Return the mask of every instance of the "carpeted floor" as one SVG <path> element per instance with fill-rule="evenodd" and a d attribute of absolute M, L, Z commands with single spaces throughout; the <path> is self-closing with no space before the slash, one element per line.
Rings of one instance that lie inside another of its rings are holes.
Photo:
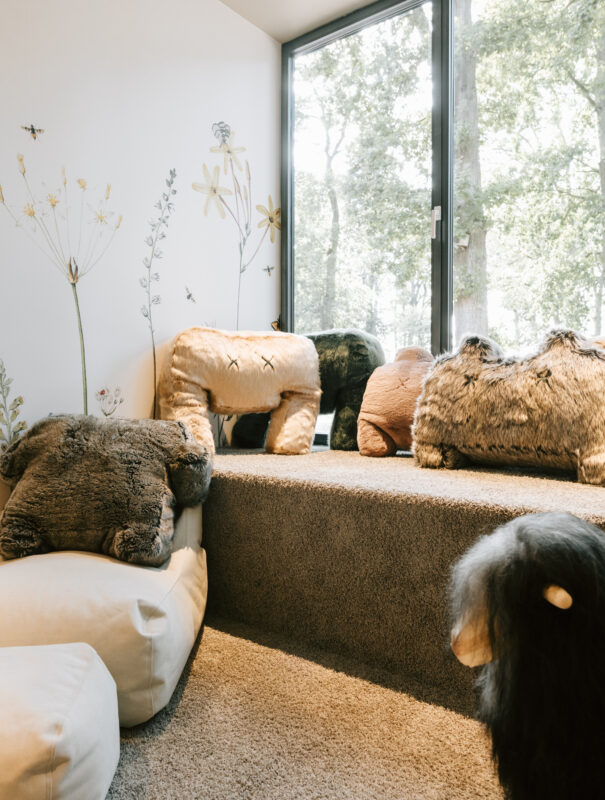
<path fill-rule="evenodd" d="M 169 706 L 148 723 L 123 732 L 120 763 L 107 800 L 387 800 L 502 800 L 491 763 L 487 738 L 477 722 L 397 691 L 398 677 L 302 646 L 292 653 L 291 644 L 274 634 L 214 618 L 205 628 Z"/>

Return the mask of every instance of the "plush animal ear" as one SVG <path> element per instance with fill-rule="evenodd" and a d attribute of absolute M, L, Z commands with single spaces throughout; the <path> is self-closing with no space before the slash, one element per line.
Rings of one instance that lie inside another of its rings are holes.
<path fill-rule="evenodd" d="M 543 595 L 546 600 L 554 606 L 560 609 L 565 610 L 569 609 L 573 603 L 573 598 L 566 590 L 559 586 L 555 585 L 549 585 L 543 589 Z"/>
<path fill-rule="evenodd" d="M 486 613 L 470 619 L 464 619 L 456 624 L 451 632 L 450 641 L 452 651 L 459 661 L 466 666 L 475 667 L 491 662 L 493 657 L 490 644 Z"/>

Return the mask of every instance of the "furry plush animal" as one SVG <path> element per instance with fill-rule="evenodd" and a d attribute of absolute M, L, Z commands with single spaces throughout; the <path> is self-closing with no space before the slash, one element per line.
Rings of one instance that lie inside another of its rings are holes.
<path fill-rule="evenodd" d="M 458 351 L 438 358 L 426 379 L 417 407 L 413 431 L 413 451 L 419 466 L 456 468 L 469 463 L 528 465 L 576 472 L 579 482 L 604 485 L 605 478 L 605 350 L 594 346 L 570 330 L 553 330 L 535 355 L 522 358 L 506 358 L 492 340 L 476 336 L 464 337 Z"/>
<path fill-rule="evenodd" d="M 451 638 L 452 650 L 468 666 L 484 665 L 478 681 L 480 692 L 479 716 L 491 734 L 493 756 L 508 800 L 593 800 L 605 797 L 603 778 L 603 735 L 605 717 L 605 533 L 595 525 L 565 512 L 522 516 L 497 529 L 493 534 L 481 538 L 462 558 L 453 570 L 450 591 L 453 624 Z"/>
<path fill-rule="evenodd" d="M 376 368 L 384 363 L 384 354 L 379 341 L 372 335 L 356 329 L 336 329 L 307 335 L 314 344 L 319 358 L 319 370 L 322 394 L 320 410 L 322 414 L 334 413 L 330 435 L 330 450 L 357 450 L 357 422 L 366 385 L 369 377 Z M 232 431 L 231 445 L 237 447 L 262 447 L 268 418 L 258 415 L 244 415 L 236 423 Z"/>
<path fill-rule="evenodd" d="M 160 565 L 170 556 L 176 506 L 194 505 L 206 498 L 212 473 L 209 455 L 182 423 L 147 420 L 101 420 L 91 416 L 60 416 L 43 419 L 0 456 L 0 476 L 14 487 L 0 517 L 0 555 L 8 559 L 56 550 L 76 549 L 104 553 L 125 561 L 154 566 Z"/>
<path fill-rule="evenodd" d="M 197 440 L 213 454 L 215 449 L 210 422 L 209 413 L 229 414 L 272 411 L 265 449 L 271 453 L 300 454 L 310 451 L 321 395 L 317 354 L 314 346 L 306 337 L 282 332 L 234 332 L 196 327 L 181 332 L 171 343 L 167 363 L 160 377 L 158 389 L 160 415 L 162 419 L 181 420 L 189 426 Z"/>
<path fill-rule="evenodd" d="M 433 362 L 433 357 L 429 351 L 419 347 L 408 347 L 398 350 L 394 362 L 381 366 L 374 370 L 367 383 L 357 424 L 357 438 L 360 454 L 370 456 L 385 456 L 394 455 L 397 450 L 409 450 L 412 444 L 411 429 L 413 422 L 416 403 L 421 391 L 424 378 Z"/>

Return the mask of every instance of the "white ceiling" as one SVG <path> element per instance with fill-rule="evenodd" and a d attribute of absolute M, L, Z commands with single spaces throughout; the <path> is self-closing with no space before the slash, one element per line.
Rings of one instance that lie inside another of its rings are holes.
<path fill-rule="evenodd" d="M 286 42 L 337 18 L 369 4 L 370 0 L 221 0 L 224 4 L 280 42 Z"/>

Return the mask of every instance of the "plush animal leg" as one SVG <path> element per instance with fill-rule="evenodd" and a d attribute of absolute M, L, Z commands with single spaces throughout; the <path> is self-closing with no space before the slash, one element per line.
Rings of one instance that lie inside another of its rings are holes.
<path fill-rule="evenodd" d="M 605 452 L 600 450 L 593 453 L 582 453 L 578 458 L 577 473 L 579 482 L 598 485 L 605 485 Z"/>
<path fill-rule="evenodd" d="M 163 385 L 169 382 L 161 380 L 159 400 L 160 418 L 166 420 L 176 420 L 182 422 L 189 427 L 196 440 L 207 448 L 211 457 L 215 454 L 215 448 L 209 414 L 209 402 L 208 393 L 202 390 L 195 384 L 190 385 L 184 381 L 175 381 L 177 388 L 169 393 L 162 391 Z"/>
<path fill-rule="evenodd" d="M 304 394 L 296 392 L 284 392 L 282 396 L 282 400 L 279 406 L 272 412 L 265 446 L 266 452 L 280 454 L 300 454 L 309 453 L 313 438 L 320 400 L 320 394 Z"/>
<path fill-rule="evenodd" d="M 42 539 L 39 532 L 35 527 L 28 525 L 26 520 L 13 520 L 6 511 L 0 519 L 0 555 L 7 560 L 47 552 L 42 543 Z"/>
<path fill-rule="evenodd" d="M 357 435 L 357 442 L 361 455 L 381 457 L 382 456 L 391 456 L 396 453 L 397 447 L 394 441 L 390 435 L 376 426 L 375 424 L 367 420 L 360 419 L 358 422 Z"/>
<path fill-rule="evenodd" d="M 123 561 L 136 563 L 151 566 L 159 566 L 164 563 L 171 553 L 171 545 L 174 532 L 174 524 L 173 517 L 162 519 L 158 532 L 153 533 L 145 526 L 135 526 L 118 530 L 104 551 L 108 554 Z"/>
<path fill-rule="evenodd" d="M 467 458 L 454 447 L 437 447 L 432 445 L 420 444 L 413 444 L 413 452 L 420 466 L 431 468 L 443 468 L 456 469 L 467 465 Z"/>

